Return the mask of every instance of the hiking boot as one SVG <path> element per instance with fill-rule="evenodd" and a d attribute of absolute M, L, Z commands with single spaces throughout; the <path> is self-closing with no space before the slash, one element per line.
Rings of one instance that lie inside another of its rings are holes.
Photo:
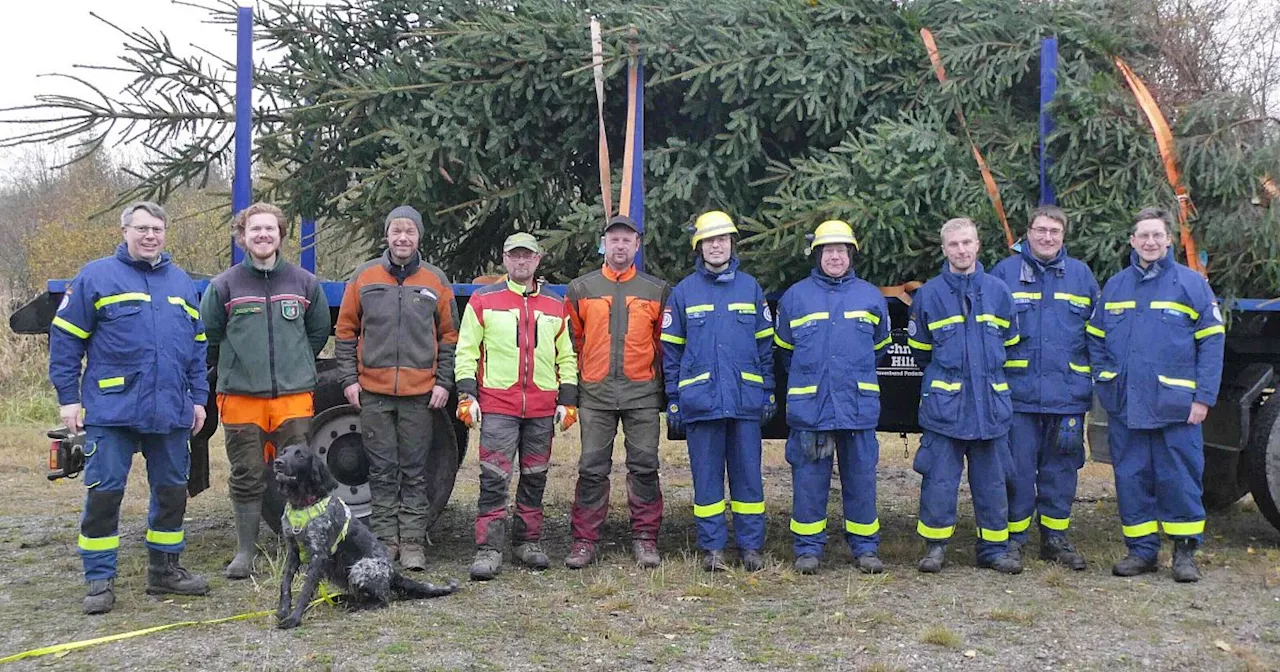
<path fill-rule="evenodd" d="M 1179 539 L 1174 541 L 1174 550 L 1172 564 L 1172 573 L 1175 581 L 1181 583 L 1188 583 L 1197 582 L 1202 578 L 1195 561 L 1195 551 L 1198 543 L 1193 539 Z"/>
<path fill-rule="evenodd" d="M 723 550 L 705 550 L 701 558 L 700 565 L 703 570 L 709 572 L 720 572 L 727 571 L 728 567 Z"/>
<path fill-rule="evenodd" d="M 812 575 L 818 573 L 820 562 L 820 558 L 815 555 L 805 554 L 797 557 L 794 562 L 794 570 L 799 573 L 805 575 Z"/>
<path fill-rule="evenodd" d="M 531 569 L 540 571 L 549 568 L 550 563 L 549 558 L 537 542 L 530 541 L 517 544 L 514 549 L 514 556 L 522 563 Z"/>
<path fill-rule="evenodd" d="M 179 565 L 179 554 L 148 549 L 149 560 L 146 593 L 154 595 L 163 594 L 196 595 L 206 595 L 209 591 L 209 585 L 206 579 L 191 573 Z"/>
<path fill-rule="evenodd" d="M 253 560 L 256 553 L 262 506 L 261 500 L 249 502 L 240 502 L 232 501 L 237 542 L 237 550 L 235 556 L 225 569 L 225 577 L 232 580 L 240 580 L 249 578 L 252 570 Z"/>
<path fill-rule="evenodd" d="M 1052 536 L 1042 542 L 1040 549 L 1040 560 L 1056 563 L 1076 571 L 1086 570 L 1087 563 L 1085 559 L 1064 536 Z"/>
<path fill-rule="evenodd" d="M 474 581 L 487 581 L 493 579 L 500 573 L 502 565 L 502 553 L 494 549 L 482 548 L 477 551 L 470 569 L 470 578 Z"/>
<path fill-rule="evenodd" d="M 1155 559 L 1147 560 L 1131 552 L 1113 565 L 1112 570 L 1113 575 L 1121 577 L 1130 577 L 1137 576 L 1144 573 L 1153 573 L 1157 571 L 1157 564 Z"/>
<path fill-rule="evenodd" d="M 585 540 L 575 540 L 572 544 L 569 552 L 565 560 L 565 565 L 571 569 L 582 569 L 596 561 L 596 551 L 593 543 Z"/>
<path fill-rule="evenodd" d="M 1014 575 L 1022 573 L 1023 569 L 1022 565 L 1020 561 L 1012 557 L 1007 552 L 989 560 L 979 560 L 976 565 L 980 568 L 989 568 L 1005 574 Z"/>
<path fill-rule="evenodd" d="M 401 565 L 407 570 L 418 571 L 422 571 L 426 569 L 426 561 L 424 547 L 420 544 L 410 542 L 403 545 L 400 549 L 399 554 Z"/>
<path fill-rule="evenodd" d="M 739 550 L 740 560 L 745 570 L 749 572 L 757 572 L 762 570 L 764 566 L 763 556 L 759 550 Z"/>
<path fill-rule="evenodd" d="M 398 537 L 397 539 L 381 540 L 386 548 L 390 561 L 395 562 L 398 558 L 400 554 L 400 545 Z"/>
<path fill-rule="evenodd" d="M 923 573 L 939 573 L 942 569 L 945 563 L 945 555 L 946 545 L 939 543 L 928 543 L 925 556 L 920 561 L 918 565 L 918 570 Z"/>
<path fill-rule="evenodd" d="M 105 614 L 111 611 L 114 605 L 113 579 L 100 579 L 89 581 L 87 594 L 83 601 L 83 612 L 87 615 Z"/>
<path fill-rule="evenodd" d="M 650 539 L 638 539 L 633 541 L 633 554 L 637 563 L 640 567 L 648 569 L 657 568 L 661 563 L 661 559 L 655 541 Z"/>
<path fill-rule="evenodd" d="M 883 573 L 884 569 L 884 565 L 882 561 L 875 552 L 870 552 L 854 558 L 853 565 L 861 572 L 865 574 L 876 574 Z"/>

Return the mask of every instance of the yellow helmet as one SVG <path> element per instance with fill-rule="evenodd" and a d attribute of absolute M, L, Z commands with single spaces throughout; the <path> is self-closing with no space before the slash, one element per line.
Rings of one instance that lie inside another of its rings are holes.
<path fill-rule="evenodd" d="M 713 210 L 700 215 L 695 221 L 691 243 L 691 246 L 695 249 L 701 240 L 726 234 L 737 234 L 738 230 L 730 216 L 723 211 Z"/>
<path fill-rule="evenodd" d="M 851 244 L 856 249 L 860 249 L 859 243 L 854 235 L 851 227 L 848 223 L 838 220 L 829 220 L 820 224 L 810 237 L 811 241 L 810 252 L 814 251 L 820 245 L 839 243 Z"/>

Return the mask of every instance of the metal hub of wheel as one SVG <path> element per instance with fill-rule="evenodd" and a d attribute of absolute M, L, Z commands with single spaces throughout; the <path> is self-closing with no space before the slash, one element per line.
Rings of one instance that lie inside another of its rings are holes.
<path fill-rule="evenodd" d="M 355 516 L 364 517 L 371 513 L 371 495 L 368 483 L 369 464 L 362 443 L 362 432 L 358 410 L 348 404 L 328 408 L 314 417 L 311 444 L 317 455 L 325 460 L 333 476 L 341 485 L 334 491 L 351 509 Z"/>

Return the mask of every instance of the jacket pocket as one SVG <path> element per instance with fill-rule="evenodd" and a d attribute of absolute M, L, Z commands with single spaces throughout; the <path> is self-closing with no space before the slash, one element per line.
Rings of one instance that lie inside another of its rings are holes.
<path fill-rule="evenodd" d="M 698 373 L 690 372 L 683 375 L 677 384 L 677 393 L 683 414 L 687 417 L 695 417 L 701 414 L 706 414 L 717 410 L 717 401 L 710 370 Z"/>
<path fill-rule="evenodd" d="M 880 413 L 880 397 L 881 391 L 878 381 L 874 380 L 869 382 L 860 380 L 856 382 L 858 399 L 857 404 L 858 416 L 863 419 L 878 420 Z M 851 421 L 857 422 L 860 418 L 850 418 Z"/>
<path fill-rule="evenodd" d="M 1093 372 L 1094 380 L 1094 391 L 1102 408 L 1110 415 L 1119 413 L 1119 393 L 1121 386 L 1119 373 L 1112 370 L 1098 369 Z"/>
<path fill-rule="evenodd" d="M 1007 425 L 1012 416 L 1012 394 L 1010 386 L 1007 382 L 1000 381 L 991 383 L 991 388 L 993 392 L 992 399 L 992 412 L 993 420 L 996 426 Z"/>
<path fill-rule="evenodd" d="M 940 378 L 934 378 L 923 387 L 921 393 L 921 415 L 932 421 L 935 426 L 950 427 L 962 421 L 959 415 L 961 407 L 961 395 L 963 384 L 959 380 L 951 381 Z"/>
<path fill-rule="evenodd" d="M 759 414 L 763 408 L 764 396 L 764 379 L 762 375 L 747 371 L 739 372 L 740 411 L 747 414 Z"/>
<path fill-rule="evenodd" d="M 140 374 L 136 371 L 108 372 L 96 372 L 84 378 L 83 389 L 84 404 L 86 411 L 86 424 L 133 424 L 144 409 L 137 408 L 137 380 Z"/>
<path fill-rule="evenodd" d="M 788 423 L 792 428 L 803 427 L 813 428 L 817 426 L 819 413 L 818 386 L 818 376 L 808 372 L 801 372 L 793 370 L 796 374 L 790 377 L 786 393 L 786 416 Z"/>
<path fill-rule="evenodd" d="M 1186 422 L 1194 397 L 1196 386 L 1196 380 L 1162 375 L 1157 375 L 1158 385 L 1156 404 L 1156 414 L 1159 419 L 1166 422 Z"/>
<path fill-rule="evenodd" d="M 963 337 L 957 338 L 961 329 L 953 324 L 930 331 L 933 342 L 932 359 L 944 369 L 959 370 L 963 364 L 965 343 Z"/>

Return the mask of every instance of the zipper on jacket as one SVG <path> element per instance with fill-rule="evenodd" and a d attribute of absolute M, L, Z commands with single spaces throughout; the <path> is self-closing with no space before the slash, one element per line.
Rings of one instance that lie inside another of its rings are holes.
<path fill-rule="evenodd" d="M 529 367 L 529 362 L 532 358 L 531 353 L 527 353 L 522 349 L 519 348 L 519 337 L 520 329 L 518 324 L 517 333 L 517 343 L 524 371 L 521 377 L 521 417 L 524 418 L 527 411 L 527 394 L 528 378 L 530 374 Z M 522 317 L 527 329 L 529 323 L 529 314 L 528 295 L 522 295 L 523 309 Z M 529 339 L 525 339 L 527 344 Z"/>
<path fill-rule="evenodd" d="M 276 376 L 274 344 L 273 323 L 271 315 L 273 311 L 270 273 L 264 270 L 263 275 L 265 289 L 267 330 L 268 340 L 269 372 L 271 383 L 272 398 L 278 397 L 278 382 Z"/>
<path fill-rule="evenodd" d="M 622 342 L 615 348 L 614 335 L 623 326 L 621 316 L 628 310 L 620 276 L 614 280 L 614 299 L 611 303 L 610 350 L 610 370 L 608 378 L 615 379 L 613 396 L 615 403 L 615 410 L 621 411 L 620 396 L 625 384 L 625 374 L 623 370 L 623 358 L 622 354 L 625 350 L 626 332 L 622 329 Z M 615 310 L 620 310 L 616 314 L 615 320 Z"/>
<path fill-rule="evenodd" d="M 394 331 L 396 338 L 396 347 L 395 370 L 393 381 L 393 395 L 398 396 L 398 382 L 401 365 L 401 324 L 403 308 L 403 302 L 404 280 L 397 278 L 397 298 L 396 327 Z"/>

